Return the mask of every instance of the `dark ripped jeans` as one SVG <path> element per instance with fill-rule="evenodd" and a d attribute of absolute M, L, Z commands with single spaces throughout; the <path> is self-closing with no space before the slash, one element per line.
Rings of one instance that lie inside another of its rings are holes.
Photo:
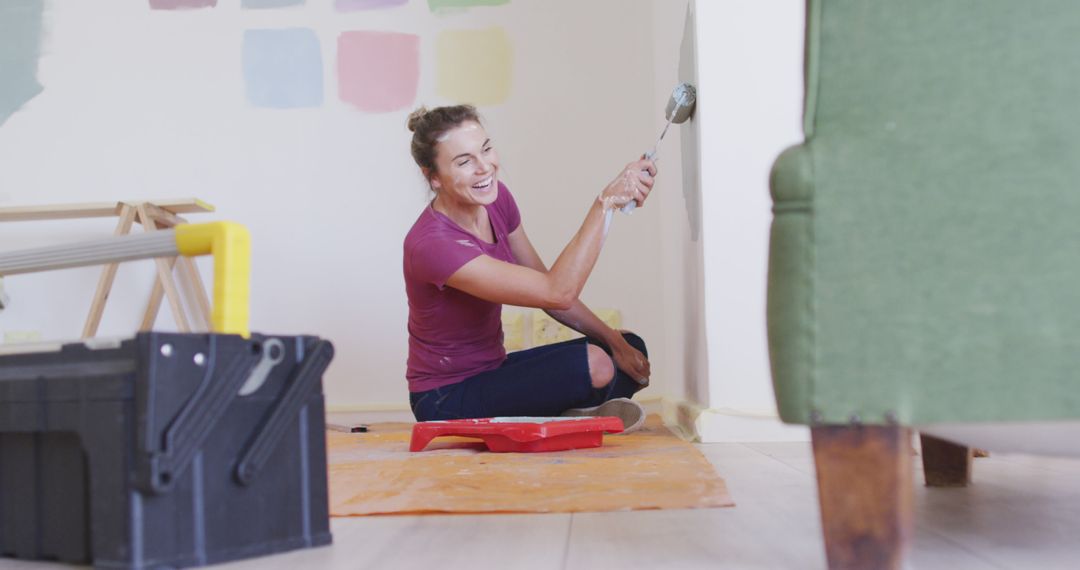
<path fill-rule="evenodd" d="M 423 392 L 411 393 L 410 400 L 414 416 L 420 421 L 511 416 L 557 416 L 568 409 L 595 406 L 613 398 L 630 397 L 642 387 L 623 371 L 617 369 L 613 379 L 605 388 L 594 389 L 591 384 L 587 352 L 587 339 L 582 338 L 510 353 L 499 368 L 481 373 L 454 384 Z M 622 333 L 629 344 L 647 356 L 644 340 L 632 333 Z M 610 348 L 597 344 L 610 355 Z"/>

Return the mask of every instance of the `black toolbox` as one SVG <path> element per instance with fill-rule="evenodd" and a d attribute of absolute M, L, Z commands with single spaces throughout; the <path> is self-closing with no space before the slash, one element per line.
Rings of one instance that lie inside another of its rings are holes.
<path fill-rule="evenodd" d="M 69 343 L 33 352 L 0 355 L 0 556 L 91 564 L 101 568 L 162 568 L 195 566 L 330 543 L 322 375 L 334 355 L 331 343 L 318 337 L 163 333 L 151 332 L 124 341 Z"/>

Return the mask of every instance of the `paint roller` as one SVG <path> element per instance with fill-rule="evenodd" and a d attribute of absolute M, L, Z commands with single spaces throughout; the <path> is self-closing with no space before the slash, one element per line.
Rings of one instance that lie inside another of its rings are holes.
<path fill-rule="evenodd" d="M 664 128 L 652 149 L 643 156 L 647 159 L 656 160 L 660 144 L 672 123 L 682 124 L 693 116 L 696 104 L 696 90 L 694 86 L 685 82 L 677 85 L 668 101 L 665 112 L 667 120 Z M 632 200 L 621 209 L 622 213 L 629 214 L 637 207 L 637 202 Z"/>

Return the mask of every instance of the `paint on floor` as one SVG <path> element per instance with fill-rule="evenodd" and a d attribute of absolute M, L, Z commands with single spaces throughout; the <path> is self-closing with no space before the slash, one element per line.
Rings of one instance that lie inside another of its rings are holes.
<path fill-rule="evenodd" d="M 695 447 L 672 434 L 655 415 L 650 417 L 644 429 L 630 434 L 605 437 L 604 447 L 545 453 L 489 453 L 478 440 L 462 438 L 441 438 L 431 443 L 425 452 L 409 453 L 408 448 L 412 423 L 371 424 L 368 434 L 327 433 L 331 511 L 332 516 L 347 516 L 404 513 L 576 512 L 723 507 L 734 505 L 722 478 Z"/>

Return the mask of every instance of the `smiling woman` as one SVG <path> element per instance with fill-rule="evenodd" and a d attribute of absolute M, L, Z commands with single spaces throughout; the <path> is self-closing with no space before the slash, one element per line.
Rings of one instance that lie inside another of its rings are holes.
<path fill-rule="evenodd" d="M 603 247 L 605 213 L 633 201 L 643 206 L 657 171 L 651 160 L 639 159 L 628 164 L 592 201 L 584 222 L 549 270 L 527 238 L 515 200 L 506 186 L 499 181 L 499 157 L 473 106 L 464 105 L 417 110 L 409 117 L 408 126 L 413 133 L 412 154 L 435 196 L 408 232 L 404 245 L 404 273 L 409 306 L 409 351 L 407 375 L 413 412 L 419 421 L 501 416 L 618 415 L 628 430 L 641 426 L 644 411 L 629 397 L 648 384 L 650 370 L 644 342 L 635 334 L 611 329 L 577 299 Z M 508 354 L 504 350 L 500 317 L 502 304 L 541 308 L 558 320 L 587 337 Z"/>

